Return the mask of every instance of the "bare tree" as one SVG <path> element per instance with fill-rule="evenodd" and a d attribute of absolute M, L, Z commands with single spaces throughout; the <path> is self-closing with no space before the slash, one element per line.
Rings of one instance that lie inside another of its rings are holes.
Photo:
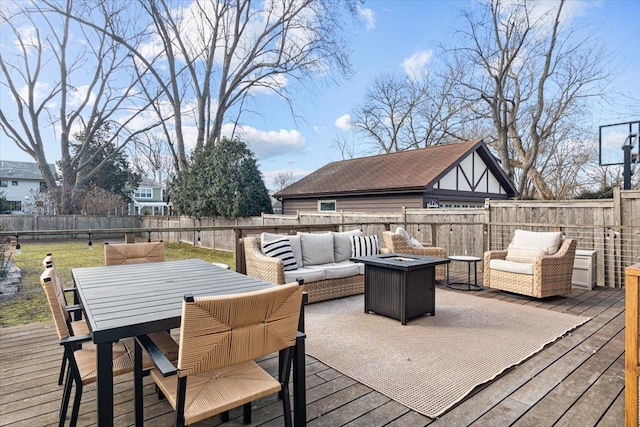
<path fill-rule="evenodd" d="M 126 2 L 107 2 L 104 8 L 93 10 L 77 10 L 73 0 L 68 0 L 56 6 L 66 14 L 51 14 L 48 8 L 37 3 L 15 2 L 11 8 L 3 8 L 0 12 L 1 25 L 13 36 L 13 49 L 7 43 L 0 54 L 1 84 L 11 95 L 4 97 L 0 110 L 0 130 L 21 149 L 35 159 L 49 189 L 59 189 L 58 212 L 64 214 L 75 213 L 85 182 L 93 176 L 137 135 L 157 126 L 157 122 L 133 129 L 132 122 L 146 111 L 150 100 L 138 97 L 135 88 L 140 82 L 140 75 L 131 75 L 131 60 L 128 52 L 102 32 L 92 31 L 89 27 L 77 26 L 68 16 L 72 13 L 82 13 L 98 25 L 125 33 L 130 32 L 125 21 L 120 21 L 121 11 L 127 7 Z M 58 164 L 62 175 L 59 184 L 49 168 L 44 148 L 57 138 L 60 146 L 61 159 Z M 104 141 L 103 151 L 97 150 L 94 154 L 106 154 L 102 163 L 93 166 L 90 144 L 106 123 L 113 131 Z M 81 131 L 83 136 L 78 149 L 72 148 L 73 135 Z M 115 151 L 104 151 L 115 146 Z"/>
<path fill-rule="evenodd" d="M 508 176 L 518 183 L 518 190 L 522 195 L 531 194 L 527 189 L 531 183 L 538 198 L 552 199 L 567 194 L 561 188 L 553 189 L 546 178 L 552 175 L 547 168 L 559 167 L 559 163 L 550 160 L 550 155 L 567 151 L 562 145 L 573 142 L 558 136 L 573 135 L 584 114 L 587 101 L 602 96 L 610 74 L 605 53 L 593 43 L 592 34 L 583 35 L 572 27 L 564 12 L 565 0 L 555 3 L 520 0 L 513 2 L 491 0 L 476 10 L 462 12 L 467 28 L 459 32 L 462 36 L 461 47 L 451 50 L 450 68 L 457 70 L 463 69 L 467 72 L 459 81 L 457 96 L 471 103 L 472 108 L 479 116 L 491 121 L 496 138 L 494 146 Z"/>
<path fill-rule="evenodd" d="M 143 46 L 130 43 L 119 33 L 77 14 L 72 17 L 82 23 L 106 34 L 126 47 L 135 58 L 136 70 L 143 77 L 140 88 L 152 100 L 161 99 L 154 105 L 162 120 L 166 119 L 166 110 L 171 109 L 171 122 L 165 122 L 163 127 L 164 137 L 171 147 L 176 171 L 187 164 L 188 148 L 198 150 L 206 144 L 214 144 L 221 138 L 223 125 L 227 122 L 237 123 L 253 97 L 262 92 L 274 92 L 291 106 L 288 79 L 295 79 L 304 84 L 311 82 L 310 76 L 330 76 L 336 71 L 342 76 L 349 75 L 351 70 L 343 37 L 343 12 L 346 8 L 354 17 L 357 0 L 271 0 L 260 2 L 249 0 L 192 1 L 142 0 L 126 12 L 147 23 L 151 33 L 147 44 Z M 194 139 L 189 139 L 187 133 L 191 128 L 196 130 Z M 69 14 L 65 9 L 57 8 L 58 13 Z"/>

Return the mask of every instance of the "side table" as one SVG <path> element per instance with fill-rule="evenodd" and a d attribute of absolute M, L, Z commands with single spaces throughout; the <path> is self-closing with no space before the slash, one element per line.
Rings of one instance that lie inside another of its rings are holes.
<path fill-rule="evenodd" d="M 482 259 L 474 256 L 458 255 L 448 256 L 448 260 L 454 261 L 465 262 L 467 263 L 468 277 L 466 283 L 462 282 L 450 282 L 449 271 L 449 264 L 447 264 L 447 287 L 457 290 L 466 291 L 477 291 L 485 289 L 477 283 L 477 263 Z M 472 263 L 474 268 L 474 281 L 472 284 L 470 278 L 471 278 L 470 273 Z"/>

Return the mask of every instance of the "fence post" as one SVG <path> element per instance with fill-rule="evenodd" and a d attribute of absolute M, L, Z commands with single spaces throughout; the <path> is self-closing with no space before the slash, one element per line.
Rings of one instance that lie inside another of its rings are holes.
<path fill-rule="evenodd" d="M 235 271 L 239 273 L 246 274 L 246 268 L 244 256 L 243 237 L 243 228 L 234 228 L 235 248 L 235 263 L 236 261 Z"/>

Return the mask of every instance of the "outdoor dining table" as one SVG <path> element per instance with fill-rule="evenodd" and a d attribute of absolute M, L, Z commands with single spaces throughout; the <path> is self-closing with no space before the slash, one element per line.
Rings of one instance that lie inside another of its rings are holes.
<path fill-rule="evenodd" d="M 113 391 L 112 344 L 120 339 L 164 331 L 180 327 L 183 296 L 188 293 L 198 296 L 221 295 L 246 292 L 268 288 L 277 285 L 228 270 L 199 259 L 72 269 L 72 275 L 91 333 L 92 338 L 97 347 L 97 409 L 99 426 L 113 426 Z M 294 353 L 293 378 L 294 408 L 294 426 L 301 426 L 306 424 L 306 411 L 304 346 L 303 340 Z M 136 406 L 136 426 L 142 422 Z"/>

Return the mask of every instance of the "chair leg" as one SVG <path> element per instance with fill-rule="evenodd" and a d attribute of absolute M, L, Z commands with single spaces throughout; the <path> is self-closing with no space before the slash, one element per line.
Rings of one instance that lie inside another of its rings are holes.
<path fill-rule="evenodd" d="M 76 427 L 79 410 L 82 395 L 83 385 L 79 380 L 76 384 L 75 396 L 74 397 L 74 402 L 72 410 L 72 414 L 70 422 L 70 427 Z"/>
<path fill-rule="evenodd" d="M 73 380 L 70 368 L 67 372 L 66 378 L 64 386 L 63 397 L 61 403 L 59 414 L 59 427 L 63 427 L 65 423 L 68 406 L 70 398 L 72 382 Z"/>
<path fill-rule="evenodd" d="M 67 357 L 66 359 L 66 354 L 63 354 L 59 376 L 58 383 L 58 385 L 62 385 L 64 380 L 66 367 Z"/>
<path fill-rule="evenodd" d="M 220 412 L 220 417 L 222 422 L 225 423 L 229 421 L 230 417 L 229 411 L 228 410 L 221 413 Z"/>
<path fill-rule="evenodd" d="M 250 402 L 243 404 L 243 421 L 245 425 L 247 424 L 251 424 L 251 402 Z"/>
<path fill-rule="evenodd" d="M 291 409 L 289 393 L 288 384 L 282 385 L 283 400 L 282 398 L 283 406 L 283 413 L 284 423 L 285 427 L 291 427 L 292 425 L 291 413 Z"/>

